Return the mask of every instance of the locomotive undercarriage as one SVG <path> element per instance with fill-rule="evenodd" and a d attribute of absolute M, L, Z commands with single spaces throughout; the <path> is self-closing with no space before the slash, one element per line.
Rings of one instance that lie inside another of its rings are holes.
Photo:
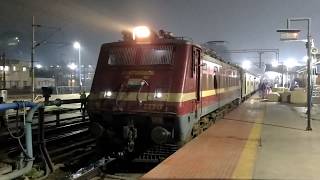
<path fill-rule="evenodd" d="M 92 124 L 90 130 L 97 138 L 98 153 L 102 156 L 109 156 L 128 159 L 140 156 L 147 150 L 151 150 L 154 146 L 161 147 L 170 144 L 176 144 L 176 142 L 179 138 L 179 133 L 177 129 L 177 122 L 175 116 L 160 116 L 149 114 L 120 114 L 115 113 L 111 114 L 106 112 L 91 114 Z"/>
<path fill-rule="evenodd" d="M 192 130 L 190 136 L 190 140 L 196 137 L 215 123 L 215 121 L 220 119 L 226 114 L 232 110 L 239 105 L 240 101 L 238 98 L 230 103 L 225 105 L 206 115 L 201 117 L 197 122 L 193 124 Z"/>
<path fill-rule="evenodd" d="M 187 138 L 182 140 L 180 136 L 179 120 L 173 113 L 165 116 L 163 114 L 141 113 L 134 113 L 130 114 L 126 113 L 119 113 L 97 112 L 89 114 L 92 122 L 91 131 L 97 138 L 97 148 L 100 156 L 107 156 L 126 159 L 131 159 L 138 158 L 139 161 L 147 161 L 149 160 L 154 161 L 158 160 L 160 161 L 172 153 L 182 145 L 200 134 L 211 126 L 217 120 L 221 118 L 239 104 L 241 100 L 237 99 L 200 118 L 197 122 L 193 124 L 191 132 Z"/>

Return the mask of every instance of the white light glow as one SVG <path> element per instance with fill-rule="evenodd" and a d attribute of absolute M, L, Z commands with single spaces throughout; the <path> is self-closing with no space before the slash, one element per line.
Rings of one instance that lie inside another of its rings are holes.
<path fill-rule="evenodd" d="M 242 62 L 242 68 L 246 69 L 246 70 L 251 68 L 251 62 L 246 60 Z"/>
<path fill-rule="evenodd" d="M 104 97 L 111 97 L 112 96 L 112 92 L 110 91 L 105 91 L 104 93 Z"/>
<path fill-rule="evenodd" d="M 76 49 L 80 49 L 81 46 L 79 42 L 77 40 L 75 43 L 74 41 L 73 47 Z"/>
<path fill-rule="evenodd" d="M 77 69 L 77 65 L 75 63 L 71 63 L 67 65 L 69 69 L 73 70 Z"/>
<path fill-rule="evenodd" d="M 269 72 L 265 72 L 266 77 L 271 80 L 275 80 L 279 75 L 280 77 L 280 73 L 272 71 L 267 71 Z"/>
<path fill-rule="evenodd" d="M 42 65 L 41 64 L 37 64 L 34 66 L 38 69 L 42 68 Z"/>
<path fill-rule="evenodd" d="M 304 62 L 307 62 L 308 60 L 308 56 L 304 56 L 303 59 Z"/>
<path fill-rule="evenodd" d="M 299 33 L 285 32 L 281 32 L 280 35 L 280 40 L 284 41 L 293 40 L 298 40 Z"/>
<path fill-rule="evenodd" d="M 162 98 L 162 93 L 161 92 L 157 92 L 155 95 L 156 98 Z"/>
<path fill-rule="evenodd" d="M 275 60 L 273 60 L 271 64 L 272 64 L 272 67 L 278 67 L 278 62 Z"/>
<path fill-rule="evenodd" d="M 149 37 L 151 33 L 149 28 L 145 26 L 138 26 L 134 28 L 132 32 L 133 34 L 133 39 L 135 40 L 137 38 L 145 38 Z"/>
<path fill-rule="evenodd" d="M 292 68 L 296 66 L 297 66 L 297 61 L 296 60 L 292 58 L 288 58 L 284 63 L 284 65 L 288 67 L 288 68 Z"/>

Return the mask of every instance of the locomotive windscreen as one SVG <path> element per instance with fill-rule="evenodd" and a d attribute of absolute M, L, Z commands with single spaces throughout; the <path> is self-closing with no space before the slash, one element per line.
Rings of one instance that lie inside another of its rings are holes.
<path fill-rule="evenodd" d="M 131 66 L 136 65 L 157 65 L 172 64 L 173 54 L 173 47 L 171 46 L 136 46 L 134 47 L 113 47 L 109 49 L 108 54 L 108 65 L 127 65 Z"/>

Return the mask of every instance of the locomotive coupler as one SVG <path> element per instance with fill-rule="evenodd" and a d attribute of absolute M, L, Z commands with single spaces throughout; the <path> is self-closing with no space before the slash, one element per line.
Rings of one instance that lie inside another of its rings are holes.
<path fill-rule="evenodd" d="M 123 135 L 124 139 L 128 140 L 127 141 L 127 145 L 126 150 L 129 152 L 133 152 L 134 150 L 135 145 L 135 141 L 137 138 L 137 129 L 135 128 L 132 120 L 130 120 L 128 124 L 128 125 L 123 127 Z"/>

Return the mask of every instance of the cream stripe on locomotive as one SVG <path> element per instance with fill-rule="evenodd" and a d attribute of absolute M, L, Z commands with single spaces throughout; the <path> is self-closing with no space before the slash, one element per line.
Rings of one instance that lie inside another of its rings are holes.
<path fill-rule="evenodd" d="M 126 93 L 128 92 L 122 92 L 118 93 L 114 91 L 111 97 L 105 97 L 108 99 L 116 99 L 119 101 L 136 101 L 137 99 L 143 101 L 156 101 L 177 102 L 183 102 L 191 100 L 196 99 L 196 92 L 184 93 L 162 93 L 162 97 L 161 98 L 157 98 L 155 97 L 155 93 L 144 93 L 132 92 Z M 215 95 L 227 92 L 235 91 L 236 90 L 240 90 L 240 86 L 232 86 L 234 87 L 216 89 L 214 90 L 210 90 L 202 91 L 201 93 L 201 97 L 206 97 Z M 104 92 L 100 94 L 100 96 L 104 96 L 105 92 Z"/>

